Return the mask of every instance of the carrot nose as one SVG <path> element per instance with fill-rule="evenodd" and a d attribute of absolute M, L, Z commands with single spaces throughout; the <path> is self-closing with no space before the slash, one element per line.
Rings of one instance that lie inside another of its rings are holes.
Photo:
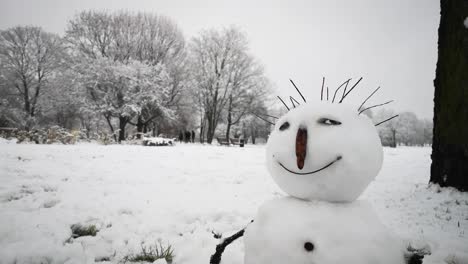
<path fill-rule="evenodd" d="M 302 167 L 303 169 L 307 150 L 307 129 L 299 127 L 296 138 L 296 150 L 297 164 L 298 168 L 302 170 Z"/>

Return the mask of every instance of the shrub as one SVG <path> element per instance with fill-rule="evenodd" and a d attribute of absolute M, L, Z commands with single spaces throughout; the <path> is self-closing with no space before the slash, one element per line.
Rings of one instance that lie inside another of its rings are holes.
<path fill-rule="evenodd" d="M 167 263 L 172 263 L 174 257 L 174 253 L 173 249 L 171 245 L 163 246 L 161 242 L 157 242 L 154 246 L 145 246 L 142 242 L 141 247 L 141 251 L 136 254 L 126 255 L 123 260 L 124 263 L 129 262 L 149 262 L 151 263 L 159 259 L 165 259 Z"/>
<path fill-rule="evenodd" d="M 84 236 L 96 236 L 97 232 L 99 231 L 96 227 L 95 225 L 84 226 L 84 225 L 79 224 L 75 224 L 71 226 L 72 234 L 72 238 L 76 238 Z"/>

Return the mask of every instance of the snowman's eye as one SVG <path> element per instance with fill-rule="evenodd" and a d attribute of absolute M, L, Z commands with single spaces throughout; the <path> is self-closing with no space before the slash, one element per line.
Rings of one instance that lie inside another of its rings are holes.
<path fill-rule="evenodd" d="M 318 120 L 319 125 L 320 124 L 327 125 L 341 125 L 341 122 L 334 120 L 326 118 L 322 118 Z"/>
<path fill-rule="evenodd" d="M 290 125 L 289 122 L 285 122 L 280 126 L 279 130 L 282 131 L 283 131 L 289 128 Z"/>

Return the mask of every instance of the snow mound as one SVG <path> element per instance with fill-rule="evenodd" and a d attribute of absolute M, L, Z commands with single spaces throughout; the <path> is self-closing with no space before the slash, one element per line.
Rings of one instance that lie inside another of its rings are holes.
<path fill-rule="evenodd" d="M 18 139 L 12 138 L 14 139 L 9 139 L 1 138 L 0 136 L 0 144 L 16 144 L 17 140 Z"/>

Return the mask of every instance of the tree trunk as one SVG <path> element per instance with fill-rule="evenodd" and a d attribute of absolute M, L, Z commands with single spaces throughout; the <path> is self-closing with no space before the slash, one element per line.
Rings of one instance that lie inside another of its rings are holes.
<path fill-rule="evenodd" d="M 203 115 L 200 120 L 200 143 L 202 143 L 202 145 L 205 141 L 205 130 L 206 124 L 205 126 L 206 120 L 206 119 L 205 115 Z"/>
<path fill-rule="evenodd" d="M 252 124 L 251 127 L 251 136 L 252 144 L 255 145 L 256 141 L 256 129 Z"/>
<path fill-rule="evenodd" d="M 232 124 L 232 95 L 230 95 L 228 103 L 228 108 L 227 125 L 226 134 L 226 138 L 229 142 L 230 135 L 230 131 Z"/>
<path fill-rule="evenodd" d="M 125 140 L 126 139 L 125 134 L 125 128 L 127 124 L 129 118 L 120 116 L 119 119 L 119 136 L 118 141 L 120 142 Z"/>
<path fill-rule="evenodd" d="M 391 131 L 392 135 L 392 139 L 391 146 L 389 147 L 396 148 L 397 144 L 396 143 L 396 129 L 392 129 Z"/>
<path fill-rule="evenodd" d="M 430 181 L 444 187 L 451 186 L 463 191 L 468 191 L 468 66 L 468 28 L 463 24 L 468 15 L 468 0 L 441 0 L 441 17 L 439 29 L 438 52 L 438 59 L 434 84 L 435 88 L 434 107 L 434 119 L 431 174 Z"/>
<path fill-rule="evenodd" d="M 32 115 L 31 114 L 30 109 L 29 90 L 29 89 L 27 81 L 25 79 L 27 78 L 23 76 L 23 81 L 22 79 L 23 85 L 23 93 L 24 105 L 24 109 L 28 116 Z"/>
<path fill-rule="evenodd" d="M 214 123 L 214 117 L 210 117 L 210 116 L 206 119 L 208 120 L 207 135 L 207 143 L 210 144 L 211 144 L 214 136 L 214 130 L 215 132 Z"/>
<path fill-rule="evenodd" d="M 113 127 L 111 121 L 111 117 L 107 115 L 104 115 L 105 118 L 108 124 L 111 131 L 113 137 L 116 142 L 117 140 L 117 139 L 114 128 Z"/>
<path fill-rule="evenodd" d="M 137 127 L 137 139 L 141 139 L 143 131 L 145 124 L 144 126 L 143 120 L 141 116 L 142 115 L 138 115 L 136 127 Z"/>
<path fill-rule="evenodd" d="M 157 126 L 155 122 L 153 122 L 153 126 L 152 135 L 154 137 L 156 137 L 158 133 L 157 132 Z"/>
<path fill-rule="evenodd" d="M 228 113 L 227 122 L 226 135 L 226 139 L 228 139 L 229 141 L 230 136 L 231 124 L 231 112 Z"/>

